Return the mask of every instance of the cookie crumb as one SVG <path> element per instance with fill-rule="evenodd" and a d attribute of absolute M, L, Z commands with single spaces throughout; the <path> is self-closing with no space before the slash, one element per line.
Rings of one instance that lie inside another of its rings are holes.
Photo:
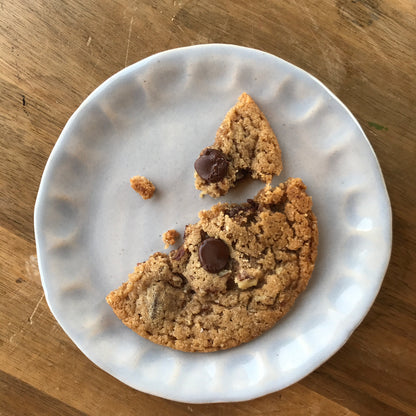
<path fill-rule="evenodd" d="M 154 193 L 156 188 L 150 180 L 143 176 L 135 176 L 131 178 L 130 177 L 130 182 L 131 186 L 137 193 L 141 195 L 144 200 L 149 199 L 153 196 Z"/>
<path fill-rule="evenodd" d="M 162 235 L 162 238 L 165 244 L 165 249 L 166 249 L 170 246 L 175 244 L 176 240 L 178 239 L 180 235 L 175 229 L 170 229 L 172 230 L 169 230 Z"/>

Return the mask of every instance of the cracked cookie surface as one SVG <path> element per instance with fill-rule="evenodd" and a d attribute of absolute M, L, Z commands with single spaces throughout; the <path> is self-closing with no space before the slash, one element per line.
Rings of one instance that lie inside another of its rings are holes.
<path fill-rule="evenodd" d="M 312 200 L 306 193 L 306 188 L 301 179 L 291 179 L 275 188 L 267 186 L 253 199 L 243 204 L 218 203 L 210 209 L 199 213 L 200 220 L 195 224 L 186 226 L 183 246 L 169 254 L 155 253 L 146 262 L 138 264 L 128 281 L 107 296 L 107 301 L 124 324 L 142 336 L 158 344 L 184 351 L 197 351 L 206 352 L 230 348 L 252 340 L 270 328 L 289 311 L 298 295 L 305 289 L 311 276 L 317 254 L 318 238 L 317 220 L 312 211 Z"/>
<path fill-rule="evenodd" d="M 201 196 L 207 194 L 213 197 L 218 197 L 227 193 L 230 188 L 234 187 L 237 181 L 248 175 L 255 179 L 270 183 L 274 175 L 280 175 L 282 168 L 281 151 L 276 137 L 265 116 L 251 97 L 244 92 L 239 98 L 237 104 L 229 110 L 217 131 L 214 144 L 204 149 L 195 163 L 195 188 L 201 191 Z"/>

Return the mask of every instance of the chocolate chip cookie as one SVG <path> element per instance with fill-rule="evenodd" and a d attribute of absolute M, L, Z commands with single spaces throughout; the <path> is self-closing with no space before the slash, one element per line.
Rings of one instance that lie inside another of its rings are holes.
<path fill-rule="evenodd" d="M 244 92 L 239 98 L 237 104 L 230 109 L 217 132 L 214 144 L 204 149 L 194 164 L 195 172 L 195 187 L 201 191 L 201 196 L 208 194 L 213 197 L 218 197 L 227 193 L 229 189 L 235 185 L 237 181 L 248 175 L 255 179 L 259 179 L 267 183 L 271 182 L 273 175 L 279 175 L 282 169 L 281 151 L 276 137 L 265 116 L 251 97 Z"/>
<path fill-rule="evenodd" d="M 312 211 L 312 200 L 306 193 L 306 187 L 300 179 L 290 179 L 274 189 L 268 185 L 252 200 L 242 204 L 219 203 L 209 210 L 200 212 L 198 223 L 186 226 L 183 245 L 168 254 L 156 253 L 143 263 L 138 264 L 128 281 L 107 296 L 107 301 L 124 324 L 142 336 L 156 343 L 179 350 L 207 352 L 230 348 L 252 340 L 270 328 L 289 311 L 298 295 L 305 289 L 311 276 L 317 254 L 318 238 L 317 220 Z"/>

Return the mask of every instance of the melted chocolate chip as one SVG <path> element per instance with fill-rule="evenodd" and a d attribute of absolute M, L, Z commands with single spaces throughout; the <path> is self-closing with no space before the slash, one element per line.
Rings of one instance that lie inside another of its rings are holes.
<path fill-rule="evenodd" d="M 231 218 L 232 218 L 238 215 L 240 211 L 242 211 L 241 207 L 239 206 L 234 206 L 232 207 L 226 211 L 226 214 Z"/>
<path fill-rule="evenodd" d="M 250 174 L 250 170 L 248 169 L 243 169 L 236 172 L 236 178 L 238 181 L 243 179 L 249 175 Z"/>
<path fill-rule="evenodd" d="M 212 238 L 208 238 L 200 244 L 199 251 L 199 259 L 203 268 L 207 271 L 211 273 L 217 273 L 225 268 L 230 258 L 229 247 L 220 239 Z"/>
<path fill-rule="evenodd" d="M 196 171 L 201 178 L 210 183 L 215 183 L 220 181 L 226 176 L 228 168 L 228 162 L 224 154 L 220 151 L 216 149 L 208 149 L 210 148 L 204 150 L 200 157 L 195 161 L 194 166 Z"/>
<path fill-rule="evenodd" d="M 253 221 L 255 218 L 256 213 L 259 208 L 259 204 L 253 200 L 248 198 L 247 203 L 248 204 L 231 206 L 232 207 L 225 211 L 225 214 L 232 218 L 239 216 L 244 217 L 242 216 L 247 217 L 249 221 Z"/>
<path fill-rule="evenodd" d="M 186 251 L 183 245 L 182 246 L 177 249 L 177 250 L 172 252 L 172 259 L 178 261 L 186 254 Z"/>
<path fill-rule="evenodd" d="M 259 204 L 255 201 L 252 199 L 247 199 L 247 203 L 250 205 L 253 210 L 257 210 L 259 206 Z"/>
<path fill-rule="evenodd" d="M 201 240 L 202 241 L 208 238 L 209 237 L 207 233 L 203 230 L 201 228 L 200 232 Z"/>
<path fill-rule="evenodd" d="M 238 285 L 236 284 L 234 279 L 233 278 L 229 278 L 227 281 L 226 286 L 227 290 L 234 290 L 238 288 Z"/>

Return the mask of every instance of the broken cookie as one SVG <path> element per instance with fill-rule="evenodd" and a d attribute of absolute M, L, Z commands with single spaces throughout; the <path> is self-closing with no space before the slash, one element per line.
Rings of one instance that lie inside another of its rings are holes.
<path fill-rule="evenodd" d="M 276 137 L 265 116 L 251 97 L 244 92 L 239 98 L 237 104 L 230 109 L 217 132 L 214 144 L 204 149 L 194 164 L 195 172 L 195 187 L 201 191 L 201 196 L 208 194 L 213 197 L 218 197 L 227 193 L 229 189 L 235 185 L 237 181 L 247 175 L 265 182 L 270 183 L 274 175 L 279 175 L 282 169 L 281 151 Z"/>
<path fill-rule="evenodd" d="M 306 287 L 311 276 L 317 254 L 318 238 L 317 220 L 312 211 L 312 199 L 306 193 L 306 187 L 300 179 L 290 179 L 274 189 L 267 185 L 254 199 L 242 204 L 219 203 L 209 210 L 200 212 L 198 223 L 186 226 L 183 245 L 168 254 L 156 253 L 143 263 L 139 263 L 127 282 L 107 296 L 107 301 L 122 322 L 140 335 L 156 343 L 179 350 L 207 352 L 230 348 L 252 340 L 270 328 L 289 311 L 298 296 Z"/>

